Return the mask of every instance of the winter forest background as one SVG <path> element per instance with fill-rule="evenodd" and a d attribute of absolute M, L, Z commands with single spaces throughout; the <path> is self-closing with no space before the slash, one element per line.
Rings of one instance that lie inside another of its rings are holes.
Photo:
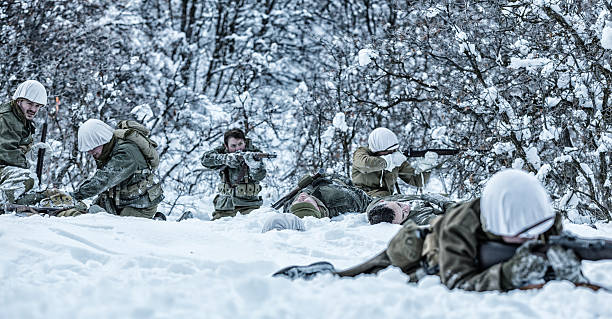
<path fill-rule="evenodd" d="M 94 171 L 93 159 L 77 150 L 76 135 L 79 124 L 89 118 L 99 118 L 112 125 L 124 118 L 144 122 L 160 145 L 160 176 L 164 183 L 166 213 L 190 207 L 187 199 L 212 195 L 218 174 L 202 168 L 200 154 L 219 143 L 226 128 L 241 127 L 262 150 L 279 154 L 279 158 L 269 161 L 264 194 L 268 203 L 293 186 L 301 175 L 323 168 L 349 177 L 352 153 L 358 145 L 366 145 L 369 131 L 382 125 L 396 132 L 405 148 L 459 148 L 468 150 L 460 156 L 448 157 L 438 172 L 444 191 L 457 199 L 478 196 L 484 180 L 503 167 L 516 167 L 538 174 L 560 210 L 575 223 L 612 219 L 612 66 L 612 1 L 531 0 L 527 1 L 267 0 L 214 1 L 176 0 L 0 1 L 0 54 L 4 60 L 0 65 L 0 86 L 3 99 L 8 99 L 21 81 L 35 79 L 46 85 L 51 101 L 35 120 L 39 128 L 48 112 L 49 128 L 48 141 L 53 151 L 47 153 L 45 183 L 71 189 Z"/>

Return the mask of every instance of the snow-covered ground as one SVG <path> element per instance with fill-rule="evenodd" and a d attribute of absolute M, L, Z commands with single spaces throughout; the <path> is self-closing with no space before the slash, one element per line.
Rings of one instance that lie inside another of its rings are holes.
<path fill-rule="evenodd" d="M 401 318 L 612 318 L 611 293 L 574 287 L 566 282 L 551 282 L 538 291 L 518 291 L 509 293 L 448 291 L 435 276 L 427 277 L 417 284 L 408 284 L 404 275 L 397 269 L 387 269 L 376 276 L 366 275 L 351 279 L 341 279 L 326 275 L 307 281 L 271 277 L 272 273 L 285 266 L 327 260 L 340 269 L 359 263 L 381 251 L 400 226 L 389 224 L 369 225 L 364 214 L 349 214 L 333 220 L 306 218 L 307 232 L 287 231 L 260 232 L 264 221 L 275 212 L 270 207 L 264 207 L 248 215 L 214 221 L 198 218 L 179 222 L 119 217 L 106 214 L 86 215 L 70 218 L 0 216 L 0 318 Z M 583 262 L 585 272 L 594 282 L 612 287 L 612 261 L 606 262 Z M 583 236 L 612 237 L 612 225 L 598 225 L 598 229 L 573 224 L 566 227 Z"/>

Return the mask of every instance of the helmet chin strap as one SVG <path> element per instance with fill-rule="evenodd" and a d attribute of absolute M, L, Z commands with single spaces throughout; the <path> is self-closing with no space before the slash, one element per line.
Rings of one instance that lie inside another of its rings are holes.
<path fill-rule="evenodd" d="M 523 229 L 513 236 L 511 237 L 517 237 L 527 232 L 532 229 L 545 223 L 555 218 L 555 216 L 553 215 L 538 222 L 534 224 Z"/>

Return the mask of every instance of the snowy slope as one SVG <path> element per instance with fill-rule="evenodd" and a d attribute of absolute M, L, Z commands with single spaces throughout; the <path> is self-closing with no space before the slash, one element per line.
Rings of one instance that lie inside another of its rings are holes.
<path fill-rule="evenodd" d="M 612 318 L 611 293 L 578 288 L 564 282 L 549 283 L 540 291 L 501 293 L 479 293 L 447 290 L 435 277 L 427 277 L 418 284 L 407 284 L 405 276 L 398 269 L 387 269 L 377 276 L 363 276 L 353 279 L 340 279 L 325 275 L 308 282 L 270 277 L 273 272 L 285 266 L 327 260 L 340 269 L 360 262 L 382 250 L 400 226 L 387 224 L 368 225 L 364 214 L 350 214 L 334 220 L 306 218 L 307 232 L 285 231 L 260 232 L 265 219 L 274 213 L 268 206 L 249 215 L 215 221 L 192 219 L 177 223 L 101 214 L 66 218 L 0 216 L 0 318 L 386 318 L 525 318 Z M 600 284 L 612 286 L 612 262 L 583 262 L 587 276 Z M 580 235 L 612 237 L 612 225 L 599 225 L 599 230 L 577 225 L 566 226 Z"/>

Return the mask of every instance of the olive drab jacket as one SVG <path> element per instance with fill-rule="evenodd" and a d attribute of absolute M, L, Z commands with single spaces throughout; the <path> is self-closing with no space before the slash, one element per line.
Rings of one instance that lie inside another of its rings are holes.
<path fill-rule="evenodd" d="M 306 187 L 302 191 L 314 197 L 317 204 L 321 210 L 321 217 L 335 217 L 342 214 L 349 213 L 363 213 L 371 200 L 371 199 L 363 190 L 347 185 L 340 180 L 328 178 L 319 178 Z M 299 193 L 290 200 L 285 203 L 283 210 L 286 213 L 290 213 L 289 208 L 294 200 L 299 194 Z"/>
<path fill-rule="evenodd" d="M 407 161 L 390 171 L 385 170 L 386 164 L 385 160 L 381 157 L 377 156 L 366 147 L 360 147 L 353 153 L 352 181 L 355 186 L 363 190 L 369 195 L 373 197 L 380 197 L 394 194 L 394 188 L 398 177 L 407 183 L 419 187 L 423 187 L 428 180 L 430 175 L 428 172 L 417 174 L 412 166 Z"/>
<path fill-rule="evenodd" d="M 151 170 L 139 147 L 131 141 L 121 139 L 114 135 L 110 142 L 104 145 L 101 156 L 96 160 L 97 170 L 93 177 L 85 181 L 73 195 L 76 200 L 82 200 L 97 195 L 104 195 L 111 201 L 117 210 L 109 213 L 117 213 L 124 208 L 129 207 L 137 209 L 142 209 L 154 207 L 163 199 L 163 192 L 159 183 L 154 180 L 154 174 Z"/>
<path fill-rule="evenodd" d="M 26 119 L 22 111 L 14 100 L 0 106 L 0 166 L 14 166 L 24 168 L 28 168 L 28 163 L 25 155 L 30 148 L 33 142 L 33 136 L 35 129 L 31 121 Z"/>
<path fill-rule="evenodd" d="M 261 190 L 260 182 L 266 177 L 266 170 L 263 164 L 257 168 L 250 168 L 245 164 L 240 168 L 229 167 L 224 164 L 226 155 L 229 153 L 223 144 L 211 150 L 205 152 L 201 160 L 203 166 L 210 169 L 219 170 L 219 174 L 221 178 L 221 182 L 218 186 L 218 193 L 214 201 L 215 210 L 220 211 L 232 211 L 238 207 L 260 207 L 263 203 L 262 198 L 258 195 Z M 245 139 L 246 145 L 244 152 L 262 152 L 253 145 L 250 139 Z"/>
<path fill-rule="evenodd" d="M 423 253 L 430 267 L 438 264 L 441 281 L 450 289 L 458 288 L 466 290 L 483 291 L 496 290 L 503 291 L 513 288 L 503 282 L 502 269 L 502 262 L 485 269 L 478 265 L 478 250 L 479 244 L 489 241 L 501 241 L 501 238 L 483 230 L 480 217 L 480 198 L 450 208 L 445 215 L 439 217 L 431 223 L 433 232 L 427 235 L 423 248 Z M 562 232 L 561 220 L 558 215 L 555 223 L 549 230 L 542 234 L 540 239 L 545 239 L 551 235 L 556 235 Z"/>

